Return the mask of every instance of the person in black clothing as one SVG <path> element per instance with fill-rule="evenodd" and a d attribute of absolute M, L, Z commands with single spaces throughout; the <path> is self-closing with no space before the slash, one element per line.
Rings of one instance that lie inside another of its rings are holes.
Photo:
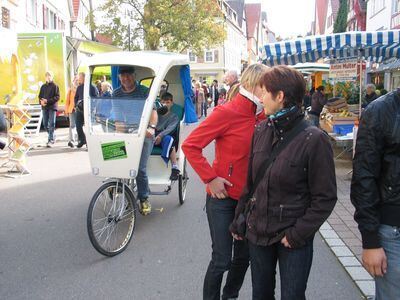
<path fill-rule="evenodd" d="M 364 99 L 364 103 L 362 105 L 363 108 L 367 107 L 370 103 L 379 97 L 376 93 L 376 86 L 373 84 L 368 84 L 366 87 L 366 94 Z"/>
<path fill-rule="evenodd" d="M 363 250 L 362 257 L 363 264 L 369 273 L 374 276 L 376 287 L 376 299 L 400 299 L 400 121 L 400 91 L 398 90 L 383 96 L 369 104 L 362 114 L 359 126 L 353 162 L 353 173 L 350 197 L 355 209 L 354 217 L 361 233 Z"/>
<path fill-rule="evenodd" d="M 84 93 L 84 89 L 85 73 L 81 72 L 80 72 L 78 76 L 78 81 L 79 85 L 77 88 L 74 100 L 75 104 L 76 112 L 76 128 L 78 135 L 78 141 L 77 148 L 81 148 L 82 146 L 86 144 L 86 138 L 85 134 L 83 130 L 84 120 L 83 105 Z M 99 96 L 98 90 L 95 86 L 91 84 L 90 87 L 90 96 L 97 97 Z"/>
<path fill-rule="evenodd" d="M 7 128 L 7 124 L 6 119 L 3 112 L 2 108 L 0 106 L 0 133 L 2 132 L 6 132 Z"/>
<path fill-rule="evenodd" d="M 0 106 L 0 133 L 6 133 L 7 129 L 7 124 L 6 119 L 3 112 L 2 108 Z M 1 150 L 5 148 L 6 144 L 2 141 L 0 139 L 0 148 Z"/>
<path fill-rule="evenodd" d="M 43 125 L 48 133 L 48 138 L 47 147 L 50 147 L 52 143 L 53 145 L 55 140 L 54 133 L 56 117 L 56 114 L 60 97 L 59 87 L 53 82 L 53 76 L 52 72 L 48 71 L 45 73 L 46 83 L 41 86 L 38 98 L 39 98 L 39 102 L 42 107 L 43 119 Z"/>
<path fill-rule="evenodd" d="M 213 82 L 210 88 L 210 96 L 212 100 L 214 102 L 214 106 L 215 108 L 218 104 L 219 95 L 218 82 L 217 80 L 213 80 Z"/>
<path fill-rule="evenodd" d="M 313 125 L 317 127 L 319 127 L 319 125 L 320 115 L 324 106 L 327 102 L 324 92 L 325 89 L 324 86 L 319 86 L 316 91 L 312 96 L 311 101 L 311 109 L 309 113 L 308 114 L 309 118 L 309 122 Z"/>

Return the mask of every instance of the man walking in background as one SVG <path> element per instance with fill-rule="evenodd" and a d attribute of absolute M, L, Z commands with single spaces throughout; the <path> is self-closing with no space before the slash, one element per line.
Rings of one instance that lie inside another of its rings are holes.
<path fill-rule="evenodd" d="M 325 87 L 323 86 L 319 86 L 316 91 L 312 96 L 311 103 L 311 109 L 309 113 L 308 114 L 311 125 L 318 127 L 320 126 L 320 115 L 324 106 L 327 102 L 327 100 L 324 93 Z"/>
<path fill-rule="evenodd" d="M 230 70 L 229 72 L 228 70 L 224 76 L 224 83 L 229 86 L 229 90 L 228 90 L 226 98 L 226 102 L 230 102 L 231 101 L 233 97 L 235 97 L 238 92 L 239 92 L 239 88 L 240 84 L 238 79 L 238 75 L 236 71 L 234 70 Z"/>
<path fill-rule="evenodd" d="M 86 138 L 85 134 L 83 130 L 84 120 L 84 109 L 83 111 L 84 105 L 84 91 L 85 73 L 81 72 L 78 75 L 78 81 L 79 85 L 77 88 L 76 93 L 74 98 L 76 114 L 76 128 L 78 135 L 78 141 L 77 148 L 81 148 L 82 146 L 86 144 Z M 98 98 L 99 94 L 97 89 L 94 85 L 90 84 L 90 95 Z"/>
<path fill-rule="evenodd" d="M 39 98 L 39 102 L 42 108 L 43 118 L 43 125 L 45 129 L 48 133 L 48 138 L 47 147 L 51 147 L 51 145 L 55 143 L 54 129 L 55 131 L 56 114 L 60 97 L 59 87 L 53 82 L 53 74 L 50 70 L 45 73 L 46 82 L 41 86 L 38 98 Z"/>
<path fill-rule="evenodd" d="M 218 86 L 218 82 L 215 78 L 210 88 L 210 96 L 212 100 L 213 103 L 214 101 L 214 106 L 215 108 L 218 104 L 219 95 Z"/>

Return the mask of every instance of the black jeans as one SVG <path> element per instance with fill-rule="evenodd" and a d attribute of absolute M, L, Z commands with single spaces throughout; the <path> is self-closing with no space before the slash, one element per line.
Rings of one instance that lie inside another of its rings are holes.
<path fill-rule="evenodd" d="M 251 264 L 251 268 L 253 292 L 253 300 L 271 300 L 275 299 L 275 287 L 276 265 L 279 260 L 279 265 L 281 288 L 281 300 L 300 300 L 305 299 L 305 293 L 313 256 L 313 238 L 311 238 L 304 247 L 296 249 L 285 248 L 280 242 L 269 246 L 258 246 L 249 242 L 249 248 Z"/>
<path fill-rule="evenodd" d="M 221 296 L 221 286 L 224 272 L 228 271 L 226 282 L 223 290 L 222 299 L 237 298 L 249 265 L 249 256 L 247 243 L 243 241 L 234 241 L 229 230 L 229 226 L 233 220 L 237 201 L 229 198 L 223 199 L 217 199 L 207 195 L 206 202 L 206 208 L 212 243 L 212 258 L 210 262 L 205 276 L 203 290 L 203 300 L 219 300 Z M 232 255 L 232 245 L 233 247 L 233 258 Z"/>
<path fill-rule="evenodd" d="M 86 139 L 85 134 L 83 130 L 84 120 L 84 116 L 83 112 L 79 111 L 76 111 L 76 128 L 78 136 L 78 139 L 79 143 L 86 143 Z"/>

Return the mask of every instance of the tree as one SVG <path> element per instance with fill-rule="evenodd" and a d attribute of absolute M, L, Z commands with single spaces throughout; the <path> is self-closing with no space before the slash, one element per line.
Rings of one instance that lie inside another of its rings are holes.
<path fill-rule="evenodd" d="M 340 4 L 337 16 L 334 24 L 334 28 L 333 32 L 336 33 L 346 32 L 347 30 L 347 15 L 348 13 L 347 0 L 340 0 Z"/>
<path fill-rule="evenodd" d="M 202 52 L 205 48 L 209 48 L 220 44 L 224 41 L 226 34 L 224 26 L 224 17 L 220 8 L 216 0 L 148 0 L 143 3 L 136 0 L 107 0 L 99 9 L 105 13 L 106 24 L 98 26 L 98 32 L 112 36 L 114 44 L 127 49 L 129 41 L 132 40 L 135 46 L 149 50 L 157 50 L 161 47 L 171 51 L 182 52 L 188 49 L 192 49 L 196 53 Z M 128 37 L 128 22 L 123 22 L 123 18 L 127 19 L 126 15 L 126 11 L 132 12 L 130 30 L 130 34 L 131 38 Z"/>

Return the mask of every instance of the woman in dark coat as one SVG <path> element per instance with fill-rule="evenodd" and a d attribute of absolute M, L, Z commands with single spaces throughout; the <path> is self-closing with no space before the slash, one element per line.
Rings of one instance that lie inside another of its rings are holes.
<path fill-rule="evenodd" d="M 247 186 L 239 201 L 235 214 L 235 218 L 230 229 L 236 239 L 246 238 L 249 244 L 253 291 L 253 299 L 274 299 L 276 265 L 279 261 L 281 285 L 281 299 L 305 299 L 305 292 L 313 255 L 313 241 L 315 233 L 332 212 L 337 199 L 335 171 L 332 149 L 327 135 L 319 129 L 304 122 L 304 116 L 301 110 L 302 101 L 305 91 L 305 83 L 302 74 L 285 66 L 278 66 L 268 70 L 262 79 L 262 84 L 265 89 L 264 95 L 261 100 L 268 119 L 257 126 L 254 134 L 249 166 Z M 299 125 L 301 130 L 288 143 L 277 156 L 270 166 L 260 173 L 262 178 L 256 188 L 250 201 L 248 195 L 256 176 L 264 163 L 271 155 L 273 149 L 288 137 Z M 245 236 L 239 236 L 238 224 L 245 219 L 246 231 Z M 247 217 L 243 218 L 241 214 L 247 205 L 248 210 Z"/>

